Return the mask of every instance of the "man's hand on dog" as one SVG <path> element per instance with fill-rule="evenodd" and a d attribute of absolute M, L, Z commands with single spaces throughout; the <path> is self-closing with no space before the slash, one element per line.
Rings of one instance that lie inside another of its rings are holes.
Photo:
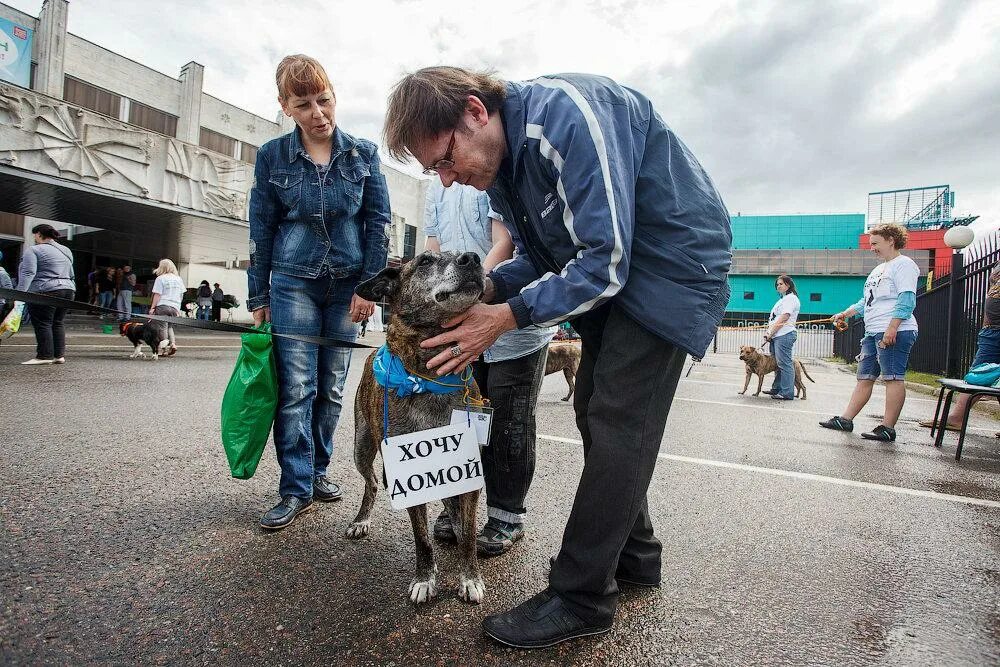
<path fill-rule="evenodd" d="M 425 349 L 443 346 L 448 347 L 426 363 L 429 370 L 436 370 L 438 376 L 449 374 L 465 367 L 473 361 L 505 332 L 516 328 L 516 322 L 508 304 L 490 305 L 479 303 L 461 315 L 445 323 L 446 327 L 457 327 L 422 342 L 421 347 Z M 460 352 L 456 354 L 456 345 Z"/>

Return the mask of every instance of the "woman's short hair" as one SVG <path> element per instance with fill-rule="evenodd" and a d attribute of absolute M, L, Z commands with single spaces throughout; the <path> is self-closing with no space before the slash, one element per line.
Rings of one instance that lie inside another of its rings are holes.
<path fill-rule="evenodd" d="M 467 99 L 470 95 L 478 97 L 490 114 L 501 107 L 506 97 L 506 82 L 488 72 L 476 72 L 456 67 L 438 66 L 422 69 L 407 75 L 395 85 L 389 96 L 383 134 L 389 154 L 397 160 L 403 161 L 409 156 L 414 145 L 457 127 L 466 107 Z"/>
<path fill-rule="evenodd" d="M 52 226 L 46 223 L 35 225 L 31 230 L 33 234 L 37 233 L 45 239 L 56 239 L 60 238 L 59 232 Z"/>
<path fill-rule="evenodd" d="M 322 65 L 314 58 L 301 54 L 285 56 L 278 65 L 275 77 L 279 99 L 286 100 L 293 96 L 302 97 L 318 94 L 327 89 L 333 91 L 333 87 Z"/>
<path fill-rule="evenodd" d="M 905 247 L 908 239 L 908 232 L 906 228 L 901 225 L 889 223 L 885 223 L 874 226 L 868 230 L 869 236 L 876 235 L 892 241 L 896 249 L 901 249 Z"/>
<path fill-rule="evenodd" d="M 787 293 L 793 294 L 797 296 L 795 284 L 792 278 L 786 274 L 782 274 L 776 279 L 785 283 L 788 287 Z"/>
<path fill-rule="evenodd" d="M 155 275 L 160 276 L 166 274 L 172 274 L 177 275 L 178 273 L 176 266 L 170 259 L 161 259 L 157 268 L 154 272 Z"/>

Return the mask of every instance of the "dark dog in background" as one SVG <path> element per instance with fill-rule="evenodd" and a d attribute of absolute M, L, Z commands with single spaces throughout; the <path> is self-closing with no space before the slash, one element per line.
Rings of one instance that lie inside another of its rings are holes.
<path fill-rule="evenodd" d="M 367 300 L 389 302 L 392 313 L 385 337 L 389 350 L 401 360 L 408 372 L 429 378 L 434 376 L 425 363 L 446 348 L 421 349 L 420 342 L 445 331 L 443 324 L 479 302 L 485 284 L 480 259 L 473 253 L 441 253 L 425 252 L 401 268 L 388 268 L 358 286 L 356 293 Z M 367 359 L 356 397 L 354 412 L 356 425 L 354 461 L 365 482 L 365 491 L 358 514 L 345 533 L 348 538 L 357 539 L 369 534 L 371 514 L 379 483 L 374 464 L 383 438 L 383 403 L 385 392 L 373 375 L 374 352 Z M 389 437 L 449 425 L 452 411 L 464 406 L 464 392 L 444 394 L 421 393 L 400 397 L 392 390 L 388 391 Z M 473 603 L 480 603 L 486 590 L 478 566 L 476 543 L 477 506 L 479 490 L 443 500 L 458 538 L 459 552 L 460 599 Z M 416 573 L 408 588 L 413 603 L 425 603 L 436 594 L 436 567 L 433 549 L 428 533 L 428 521 L 426 504 L 408 508 L 416 544 Z M 481 396 L 478 387 L 471 381 L 471 396 L 477 400 Z"/>
<path fill-rule="evenodd" d="M 545 376 L 562 370 L 569 387 L 569 393 L 561 400 L 568 401 L 575 391 L 575 377 L 581 360 L 581 350 L 579 346 L 570 342 L 554 343 L 549 345 L 546 361 Z"/>
<path fill-rule="evenodd" d="M 169 340 L 163 336 L 164 327 L 141 322 L 130 321 L 121 323 L 119 327 L 120 335 L 127 338 L 135 348 L 129 359 L 146 358 L 141 349 L 143 342 L 151 348 L 153 361 L 157 360 L 160 355 L 165 355 Z"/>
<path fill-rule="evenodd" d="M 743 389 L 739 394 L 745 394 L 752 375 L 758 375 L 758 387 L 754 396 L 760 395 L 762 388 L 764 376 L 775 371 L 777 367 L 775 358 L 770 355 L 764 355 L 752 346 L 746 345 L 740 347 L 740 359 L 744 361 L 746 369 L 745 383 Z M 809 375 L 801 361 L 793 360 L 793 366 L 795 370 L 795 397 L 798 398 L 801 392 L 801 399 L 806 400 L 806 387 L 802 379 L 803 373 L 810 382 L 816 383 Z"/>

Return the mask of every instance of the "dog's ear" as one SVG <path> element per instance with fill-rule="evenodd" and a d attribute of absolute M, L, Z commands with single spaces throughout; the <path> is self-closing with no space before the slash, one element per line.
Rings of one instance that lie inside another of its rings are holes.
<path fill-rule="evenodd" d="M 399 268 L 387 267 L 371 278 L 359 284 L 355 291 L 357 295 L 369 301 L 376 302 L 386 300 L 398 289 L 400 282 L 400 276 L 401 272 Z"/>

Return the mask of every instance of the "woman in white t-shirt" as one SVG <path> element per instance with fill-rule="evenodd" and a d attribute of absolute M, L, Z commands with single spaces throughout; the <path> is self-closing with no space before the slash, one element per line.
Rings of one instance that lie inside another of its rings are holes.
<path fill-rule="evenodd" d="M 917 338 L 918 328 L 913 312 L 916 302 L 916 290 L 920 272 L 916 262 L 900 253 L 908 238 L 907 230 L 899 224 L 881 224 L 869 230 L 871 250 L 883 260 L 867 277 L 861 300 L 831 318 L 835 324 L 857 314 L 864 317 L 865 332 L 858 360 L 857 383 L 849 403 L 843 414 L 819 423 L 826 428 L 851 432 L 853 428 L 853 419 L 864 407 L 870 398 L 875 381 L 880 375 L 886 386 L 886 401 L 882 425 L 861 436 L 866 439 L 890 442 L 896 439 L 895 426 L 905 401 L 905 375 L 909 354 Z"/>
<path fill-rule="evenodd" d="M 770 312 L 768 326 L 765 333 L 765 340 L 770 342 L 771 354 L 775 357 L 776 365 L 775 377 L 771 389 L 766 391 L 775 400 L 793 400 L 795 392 L 793 358 L 793 349 L 797 336 L 795 324 L 800 310 L 800 303 L 792 277 L 783 274 L 776 279 L 775 286 L 780 298 Z"/>
<path fill-rule="evenodd" d="M 158 315 L 179 316 L 181 304 L 185 290 L 184 282 L 179 276 L 175 265 L 170 259 L 162 259 L 154 273 L 157 277 L 154 282 L 150 307 L 150 313 Z M 168 356 L 173 355 L 177 350 L 175 334 L 173 327 L 161 322 L 152 321 L 151 325 L 165 327 L 169 346 Z"/>

